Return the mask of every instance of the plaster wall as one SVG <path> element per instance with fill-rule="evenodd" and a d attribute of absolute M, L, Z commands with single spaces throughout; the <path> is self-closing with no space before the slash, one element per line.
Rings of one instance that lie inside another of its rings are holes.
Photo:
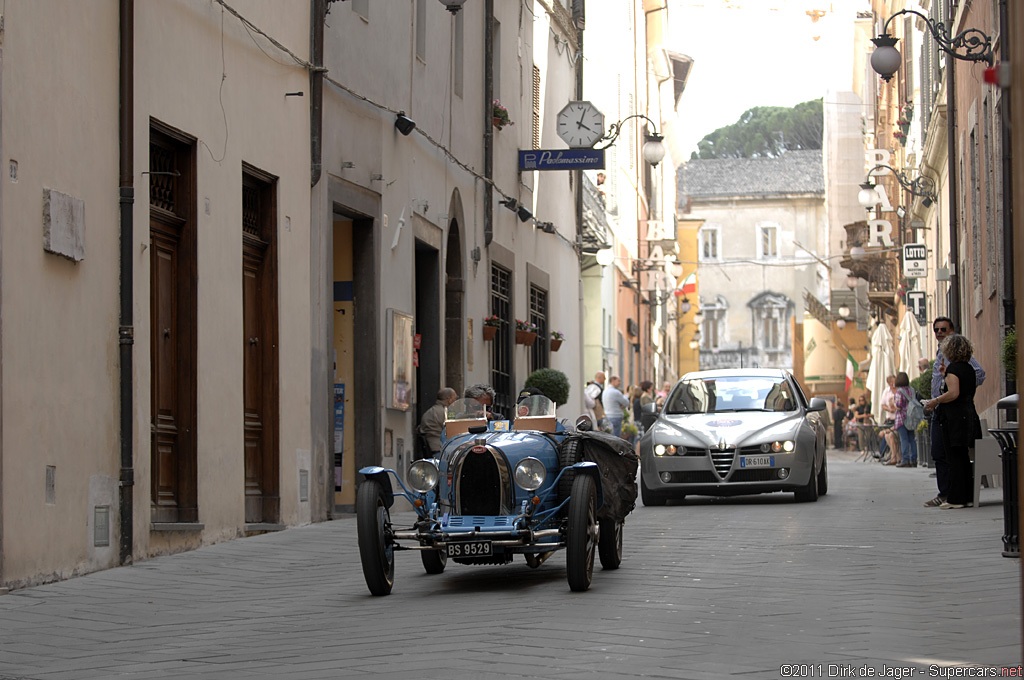
<path fill-rule="evenodd" d="M 239 536 L 244 524 L 243 436 L 242 237 L 242 163 L 247 163 L 276 177 L 277 202 L 279 377 L 280 487 L 282 524 L 295 524 L 303 513 L 298 502 L 296 454 L 309 448 L 309 320 L 307 259 L 309 211 L 309 99 L 284 93 L 309 90 L 308 74 L 259 35 L 254 38 L 239 21 L 214 4 L 174 1 L 136 4 L 135 113 L 136 231 L 136 320 L 142 332 L 136 333 L 136 408 L 138 423 L 136 486 L 136 536 L 144 548 L 148 534 L 150 457 L 149 284 L 150 279 L 148 175 L 150 119 L 158 120 L 196 138 L 198 295 L 197 419 L 198 501 L 203 543 Z M 308 55 L 308 3 L 303 0 L 287 0 L 287 4 L 265 1 L 249 3 L 239 9 L 248 20 L 305 59 Z M 161 535 L 149 552 L 177 549 L 179 537 Z"/>
<path fill-rule="evenodd" d="M 90 477 L 98 479 L 94 501 L 117 506 L 106 480 L 118 478 L 117 393 L 118 264 L 117 163 L 117 3 L 71 4 L 45 2 L 9 3 L 4 12 L 2 144 L 5 169 L 1 223 L 3 248 L 0 254 L 0 309 L 2 313 L 3 404 L 2 455 L 3 586 L 65 577 L 114 564 L 111 554 L 93 548 L 89 533 Z M 84 260 L 77 262 L 43 251 L 43 190 L 53 189 L 83 201 Z M 54 491 L 49 503 L 46 494 L 47 467 L 54 467 Z"/>

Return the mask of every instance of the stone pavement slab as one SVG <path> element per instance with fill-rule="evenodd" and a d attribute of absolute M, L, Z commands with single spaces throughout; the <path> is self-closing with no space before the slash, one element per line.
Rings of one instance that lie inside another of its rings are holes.
<path fill-rule="evenodd" d="M 588 593 L 569 592 L 562 553 L 533 571 L 521 561 L 498 567 L 449 566 L 442 575 L 425 575 L 416 553 L 398 553 L 395 589 L 387 598 L 370 597 L 362 580 L 353 517 L 234 541 L 0 596 L 0 679 L 85 680 L 96 678 L 474 678 L 703 678 L 858 677 L 910 668 L 905 677 L 950 677 L 953 667 L 997 669 L 1021 662 L 1020 563 L 1001 556 L 1002 514 L 1000 489 L 983 489 L 981 508 L 957 510 L 923 509 L 936 490 L 926 468 L 900 469 L 855 461 L 855 455 L 830 451 L 830 492 L 814 504 L 795 504 L 790 494 L 714 499 L 696 496 L 661 508 L 638 507 L 627 521 L 622 569 L 596 572 Z"/>

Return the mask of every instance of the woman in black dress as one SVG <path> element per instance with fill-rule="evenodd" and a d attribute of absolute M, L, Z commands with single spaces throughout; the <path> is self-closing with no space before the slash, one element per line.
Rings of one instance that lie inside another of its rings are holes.
<path fill-rule="evenodd" d="M 974 440 L 981 437 L 980 423 L 974 402 L 976 390 L 976 374 L 969 362 L 973 354 L 973 344 L 964 336 L 952 333 L 941 343 L 940 352 L 949 362 L 944 371 L 945 376 L 940 395 L 936 398 L 927 400 L 924 405 L 926 410 L 936 409 L 935 421 L 941 430 L 946 449 L 950 482 L 946 502 L 939 506 L 944 509 L 969 507 L 973 505 L 973 479 L 968 451 Z"/>

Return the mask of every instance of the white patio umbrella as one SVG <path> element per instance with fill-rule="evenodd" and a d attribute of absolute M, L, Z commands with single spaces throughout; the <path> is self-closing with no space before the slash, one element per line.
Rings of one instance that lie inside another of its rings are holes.
<path fill-rule="evenodd" d="M 913 313 L 907 310 L 899 327 L 899 362 L 900 370 L 907 373 L 911 380 L 917 377 L 919 373 L 917 365 L 923 355 L 921 347 L 921 327 Z"/>
<path fill-rule="evenodd" d="M 876 423 L 883 423 L 885 418 L 881 404 L 882 395 L 887 386 L 886 380 L 887 376 L 895 374 L 895 360 L 891 334 L 885 324 L 881 322 L 873 333 L 871 341 L 871 351 L 872 359 L 868 373 L 866 386 L 871 392 L 871 411 Z"/>

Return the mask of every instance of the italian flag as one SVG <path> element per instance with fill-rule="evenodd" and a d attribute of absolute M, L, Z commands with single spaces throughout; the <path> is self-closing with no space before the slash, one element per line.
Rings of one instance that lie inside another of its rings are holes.
<path fill-rule="evenodd" d="M 677 289 L 677 290 L 682 292 L 683 294 L 696 293 L 697 289 L 697 285 L 696 270 L 684 279 Z"/>
<path fill-rule="evenodd" d="M 848 351 L 846 365 L 845 391 L 849 391 L 853 383 L 854 376 L 859 365 Z"/>

